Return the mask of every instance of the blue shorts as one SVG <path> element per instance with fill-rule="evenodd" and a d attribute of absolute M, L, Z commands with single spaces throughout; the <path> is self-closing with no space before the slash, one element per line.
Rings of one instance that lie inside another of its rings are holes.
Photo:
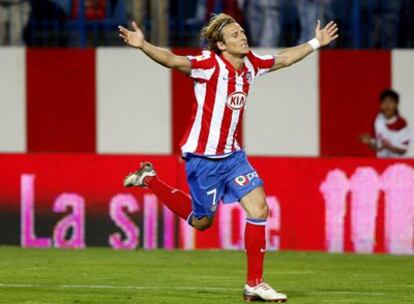
<path fill-rule="evenodd" d="M 237 202 L 254 189 L 263 185 L 263 182 L 249 162 L 244 151 L 238 151 L 225 158 L 219 159 L 211 159 L 200 156 L 189 154 L 186 157 L 186 167 L 187 181 L 189 186 L 192 199 L 193 216 L 196 218 L 209 217 L 213 217 L 218 204 L 221 200 L 225 203 Z"/>

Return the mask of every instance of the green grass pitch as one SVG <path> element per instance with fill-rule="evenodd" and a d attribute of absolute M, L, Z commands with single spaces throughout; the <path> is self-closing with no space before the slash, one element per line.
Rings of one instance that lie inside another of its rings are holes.
<path fill-rule="evenodd" d="M 229 303 L 242 303 L 241 295 L 245 272 L 245 258 L 243 252 L 229 251 L 116 251 L 111 249 L 91 248 L 81 251 L 47 249 L 49 250 L 31 250 L 14 247 L 0 247 L 0 303 L 14 304 L 19 303 L 33 304 L 48 303 L 52 304 L 69 303 L 108 303 L 112 304 L 123 303 L 198 303 L 220 304 Z M 304 304 L 345 303 L 365 304 L 370 303 L 414 304 L 414 257 L 406 256 L 366 255 L 349 255 L 295 252 L 268 252 L 266 262 L 265 279 L 277 289 L 288 294 L 290 303 Z"/>

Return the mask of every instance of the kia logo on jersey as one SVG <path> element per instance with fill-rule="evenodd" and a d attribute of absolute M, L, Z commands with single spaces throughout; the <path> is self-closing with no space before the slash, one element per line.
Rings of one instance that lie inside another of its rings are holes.
<path fill-rule="evenodd" d="M 247 96 L 244 92 L 234 92 L 228 96 L 227 101 L 227 105 L 230 109 L 234 110 L 238 110 L 242 109 L 245 105 L 246 100 Z"/>

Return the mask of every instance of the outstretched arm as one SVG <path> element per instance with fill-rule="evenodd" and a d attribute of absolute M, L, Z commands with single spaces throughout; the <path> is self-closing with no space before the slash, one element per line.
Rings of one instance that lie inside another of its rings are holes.
<path fill-rule="evenodd" d="M 123 39 L 125 43 L 132 47 L 142 50 L 146 55 L 156 62 L 166 67 L 170 68 L 175 69 L 184 73 L 189 74 L 191 69 L 191 65 L 190 61 L 187 57 L 183 56 L 178 56 L 167 50 L 156 46 L 146 41 L 142 31 L 138 27 L 135 22 L 132 22 L 132 30 L 128 30 L 127 28 L 120 26 L 118 27 L 119 31 L 119 37 Z"/>
<path fill-rule="evenodd" d="M 307 56 L 320 47 L 324 47 L 340 36 L 337 34 L 338 28 L 336 23 L 332 21 L 327 24 L 322 30 L 319 19 L 315 31 L 315 38 L 308 42 L 304 44 L 295 47 L 289 48 L 282 50 L 278 55 L 277 53 L 275 63 L 269 71 L 274 71 L 282 68 L 287 67 L 301 60 Z"/>

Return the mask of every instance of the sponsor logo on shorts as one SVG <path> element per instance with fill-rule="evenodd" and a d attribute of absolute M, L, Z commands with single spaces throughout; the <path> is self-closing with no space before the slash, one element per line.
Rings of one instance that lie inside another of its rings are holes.
<path fill-rule="evenodd" d="M 243 92 L 234 92 L 228 96 L 227 101 L 227 107 L 228 107 L 233 110 L 239 110 L 243 108 L 244 108 L 246 101 L 247 95 Z"/>
<path fill-rule="evenodd" d="M 239 176 L 235 178 L 235 182 L 240 186 L 243 186 L 247 184 L 248 182 L 247 178 L 246 177 L 242 175 L 243 176 Z"/>
<path fill-rule="evenodd" d="M 240 186 L 244 186 L 246 185 L 255 178 L 258 178 L 258 175 L 256 171 L 253 171 L 245 175 L 241 175 L 235 178 L 235 182 Z"/>

